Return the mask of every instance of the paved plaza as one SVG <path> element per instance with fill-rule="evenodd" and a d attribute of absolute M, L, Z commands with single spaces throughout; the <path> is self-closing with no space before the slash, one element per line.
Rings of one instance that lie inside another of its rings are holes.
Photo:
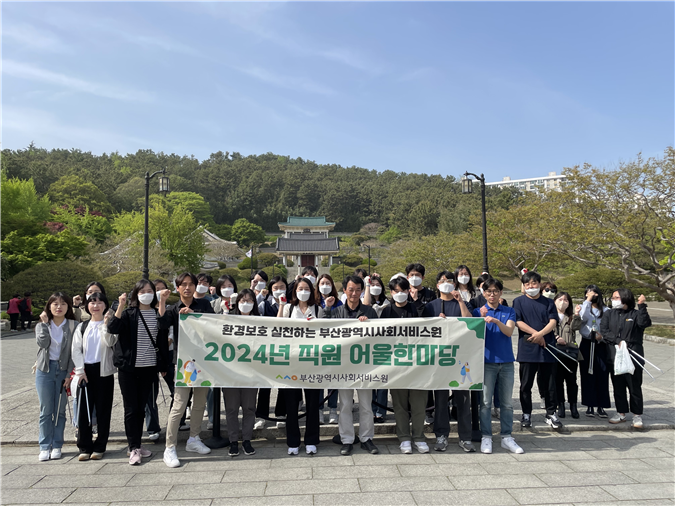
<path fill-rule="evenodd" d="M 163 464 L 164 430 L 158 443 L 144 442 L 154 454 L 139 466 L 130 466 L 126 455 L 121 398 L 116 384 L 110 443 L 103 461 L 78 462 L 73 429 L 68 421 L 63 459 L 42 463 L 37 462 L 38 402 L 30 369 L 35 357 L 34 335 L 27 333 L 2 338 L 2 388 L 0 398 L 0 454 L 2 471 L 1 504 L 154 504 L 190 506 L 228 504 L 315 505 L 464 504 L 468 505 L 567 504 L 675 504 L 675 346 L 645 342 L 645 356 L 665 371 L 653 381 L 645 375 L 645 429 L 637 432 L 626 423 L 611 427 L 606 421 L 583 416 L 578 420 L 565 418 L 566 430 L 559 434 L 544 426 L 543 411 L 534 406 L 534 428 L 522 430 L 516 420 L 513 433 L 526 454 L 514 455 L 500 448 L 497 435 L 493 455 L 465 454 L 457 445 L 456 423 L 452 422 L 451 445 L 445 453 L 402 455 L 394 436 L 392 415 L 387 416 L 387 423 L 376 425 L 379 455 L 366 454 L 357 445 L 352 456 L 342 457 L 330 437 L 337 433 L 337 426 L 322 425 L 322 439 L 317 456 L 287 456 L 284 431 L 274 428 L 256 432 L 255 456 L 228 457 L 226 449 L 215 450 L 207 457 L 183 451 L 187 433 L 180 432 L 178 455 L 183 466 L 171 470 Z M 169 406 L 160 403 L 160 419 L 164 426 Z M 515 398 L 515 420 L 520 419 L 520 405 Z M 498 420 L 493 420 L 493 431 L 498 434 Z M 209 436 L 204 422 L 202 439 Z M 427 432 L 430 445 L 434 434 Z"/>

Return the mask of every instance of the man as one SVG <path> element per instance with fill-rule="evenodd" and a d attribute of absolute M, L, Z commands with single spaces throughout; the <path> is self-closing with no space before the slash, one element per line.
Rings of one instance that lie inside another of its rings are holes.
<path fill-rule="evenodd" d="M 211 285 L 213 280 L 212 276 L 205 273 L 200 273 L 197 277 L 197 284 L 194 296 L 195 299 L 203 299 L 210 302 L 214 299 L 209 292 L 210 292 Z"/>
<path fill-rule="evenodd" d="M 363 305 L 360 298 L 364 288 L 364 280 L 358 276 L 352 275 L 346 277 L 343 283 L 344 291 L 347 296 L 346 303 L 332 310 L 323 312 L 323 318 L 351 318 L 366 321 L 370 319 L 377 319 L 377 313 L 371 307 Z M 340 412 L 338 423 L 340 438 L 342 443 L 341 454 L 348 455 L 352 453 L 355 436 L 352 407 L 353 403 L 354 389 L 338 389 L 338 405 Z M 372 441 L 374 434 L 374 427 L 372 405 L 372 389 L 357 389 L 359 401 L 359 438 L 361 442 L 361 448 L 372 454 L 376 454 L 380 452 Z"/>
<path fill-rule="evenodd" d="M 422 316 L 425 305 L 436 298 L 436 294 L 431 290 L 422 286 L 425 275 L 425 267 L 419 263 L 411 263 L 407 265 L 406 270 L 407 279 L 410 284 L 410 301 L 414 304 L 418 311 L 418 316 Z"/>
<path fill-rule="evenodd" d="M 175 282 L 180 298 L 179 302 L 167 308 L 166 301 L 171 293 L 168 289 L 161 291 L 158 311 L 159 315 L 158 321 L 160 329 L 168 329 L 173 325 L 174 337 L 174 355 L 173 360 L 175 365 L 177 358 L 180 314 L 197 313 L 214 313 L 210 303 L 204 298 L 199 299 L 194 296 L 198 282 L 197 278 L 192 273 L 184 273 L 176 278 Z M 168 467 L 177 467 L 181 464 L 177 456 L 176 447 L 180 422 L 187 405 L 191 389 L 187 387 L 176 387 L 174 393 L 174 399 L 167 424 L 166 447 L 164 454 L 164 461 Z M 208 454 L 211 450 L 202 443 L 199 436 L 201 428 L 208 389 L 207 387 L 193 387 L 190 435 L 186 445 L 186 451 L 202 454 Z"/>
<path fill-rule="evenodd" d="M 541 277 L 537 272 L 529 271 L 522 276 L 521 280 L 525 294 L 516 298 L 513 303 L 517 320 L 516 325 L 519 330 L 518 354 L 520 385 L 520 400 L 523 413 L 521 421 L 521 427 L 531 427 L 532 398 L 531 393 L 535 377 L 539 373 L 546 407 L 546 423 L 554 429 L 563 427 L 556 414 L 557 401 L 554 374 L 555 358 L 551 355 L 556 351 L 544 350 L 545 347 L 555 348 L 555 332 L 557 324 L 557 309 L 552 300 L 541 295 Z"/>
<path fill-rule="evenodd" d="M 512 348 L 511 337 L 515 328 L 516 320 L 515 310 L 499 303 L 503 290 L 502 282 L 488 277 L 482 283 L 483 294 L 486 299 L 486 304 L 473 310 L 473 317 L 484 317 L 486 324 L 483 393 L 480 410 L 481 446 L 481 452 L 485 454 L 492 454 L 491 404 L 494 391 L 499 391 L 500 402 L 501 446 L 513 453 L 522 454 L 523 450 L 515 441 L 512 435 L 513 415 L 512 394 L 514 382 L 514 364 L 515 360 Z"/>
<path fill-rule="evenodd" d="M 424 305 L 422 317 L 472 317 L 470 303 L 465 302 L 456 286 L 454 273 L 447 271 L 442 271 L 437 276 L 437 287 L 441 297 L 433 300 Z M 471 424 L 471 413 L 470 390 L 453 390 L 453 402 L 457 410 L 458 430 L 459 439 L 458 444 L 465 452 L 476 452 L 475 448 L 471 440 L 472 431 Z M 447 408 L 449 399 L 449 389 L 434 390 L 435 406 L 433 424 L 434 430 L 437 440 L 434 447 L 434 451 L 446 451 L 448 444 L 448 438 L 450 430 L 450 421 L 449 412 Z"/>

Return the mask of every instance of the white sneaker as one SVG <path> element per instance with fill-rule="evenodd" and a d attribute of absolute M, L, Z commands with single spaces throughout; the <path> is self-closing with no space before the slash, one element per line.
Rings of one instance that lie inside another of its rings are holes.
<path fill-rule="evenodd" d="M 400 449 L 403 454 L 412 454 L 412 446 L 410 441 L 402 441 L 400 445 Z"/>
<path fill-rule="evenodd" d="M 186 451 L 191 452 L 195 452 L 203 455 L 211 453 L 211 449 L 206 446 L 201 440 L 199 436 L 190 437 L 187 442 L 186 447 Z"/>
<path fill-rule="evenodd" d="M 158 440 L 160 436 L 160 433 L 158 432 L 154 433 L 150 433 L 148 437 L 149 440 L 154 441 Z"/>
<path fill-rule="evenodd" d="M 276 426 L 278 429 L 285 428 L 286 426 L 286 422 L 284 421 L 277 421 Z"/>
<path fill-rule="evenodd" d="M 56 448 L 51 450 L 50 459 L 52 460 L 56 460 L 61 458 L 62 456 L 62 451 L 59 447 L 57 450 Z"/>
<path fill-rule="evenodd" d="M 324 414 L 324 413 L 323 409 L 320 409 L 319 414 L 319 424 L 322 425 L 325 423 Z"/>
<path fill-rule="evenodd" d="M 544 397 L 540 397 L 540 403 L 539 405 L 540 409 L 546 409 L 545 399 Z"/>
<path fill-rule="evenodd" d="M 306 445 L 306 454 L 309 455 L 315 455 L 317 452 L 317 447 L 314 445 Z"/>
<path fill-rule="evenodd" d="M 634 415 L 632 421 L 632 426 L 635 428 L 641 429 L 643 428 L 643 424 L 642 417 L 641 415 Z"/>
<path fill-rule="evenodd" d="M 39 461 L 48 461 L 50 457 L 50 451 L 48 450 L 41 450 L 39 454 Z"/>
<path fill-rule="evenodd" d="M 168 467 L 172 468 L 176 468 L 180 466 L 180 462 L 177 456 L 176 447 L 167 447 L 164 452 L 163 458 L 164 462 Z"/>
<path fill-rule="evenodd" d="M 298 455 L 299 453 L 299 448 L 295 447 L 289 447 L 288 450 L 288 455 Z"/>
<path fill-rule="evenodd" d="M 338 418 L 337 409 L 330 409 L 329 414 L 329 424 L 337 424 L 338 422 Z"/>
<path fill-rule="evenodd" d="M 207 425 L 207 430 L 212 430 L 213 428 L 213 424 L 214 426 L 213 422 L 208 422 Z"/>
<path fill-rule="evenodd" d="M 266 420 L 261 418 L 258 418 L 255 423 L 254 426 L 254 430 L 260 430 L 265 428 Z"/>
<path fill-rule="evenodd" d="M 487 454 L 491 454 L 492 452 L 492 438 L 490 437 L 483 436 L 481 439 L 481 453 Z"/>
<path fill-rule="evenodd" d="M 616 424 L 627 421 L 626 420 L 626 416 L 621 414 L 617 413 L 607 421 L 612 424 Z"/>
<path fill-rule="evenodd" d="M 425 453 L 429 453 L 429 447 L 427 443 L 425 442 L 415 442 L 415 446 L 419 453 L 423 454 Z"/>
<path fill-rule="evenodd" d="M 501 447 L 510 451 L 511 453 L 522 454 L 525 452 L 515 441 L 514 437 L 504 437 L 501 441 Z"/>

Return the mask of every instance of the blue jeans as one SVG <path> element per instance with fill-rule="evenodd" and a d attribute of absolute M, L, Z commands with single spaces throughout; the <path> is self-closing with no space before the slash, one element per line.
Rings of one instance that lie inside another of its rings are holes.
<path fill-rule="evenodd" d="M 501 437 L 510 437 L 512 432 L 513 420 L 513 408 L 512 395 L 514 383 L 514 363 L 484 363 L 484 378 L 483 393 L 480 411 L 480 424 L 482 436 L 492 436 L 491 421 L 491 408 L 492 400 L 495 388 L 498 392 L 500 403 L 500 413 Z"/>
<path fill-rule="evenodd" d="M 67 395 L 64 388 L 61 394 L 61 386 L 67 375 L 68 371 L 59 369 L 59 362 L 50 360 L 49 365 L 49 372 L 45 373 L 38 369 L 36 371 L 36 387 L 40 406 L 39 429 L 39 442 L 40 450 L 61 449 L 63 445 L 66 420 L 66 413 Z"/>

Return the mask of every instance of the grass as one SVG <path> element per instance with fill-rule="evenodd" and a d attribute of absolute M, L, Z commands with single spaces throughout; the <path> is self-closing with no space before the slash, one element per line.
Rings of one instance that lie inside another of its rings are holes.
<path fill-rule="evenodd" d="M 646 330 L 645 334 L 673 339 L 675 339 L 675 326 L 671 325 L 653 325 Z"/>

